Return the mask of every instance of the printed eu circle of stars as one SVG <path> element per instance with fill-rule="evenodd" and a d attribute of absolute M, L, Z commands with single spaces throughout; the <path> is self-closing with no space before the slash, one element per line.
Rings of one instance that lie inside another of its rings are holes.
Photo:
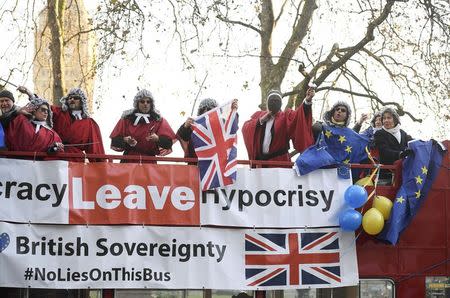
<path fill-rule="evenodd" d="M 417 189 L 417 190 L 418 191 L 414 192 L 414 196 L 416 199 L 420 199 L 421 195 L 421 189 L 423 186 L 424 178 L 425 180 L 427 173 L 428 175 L 428 170 L 426 166 L 422 166 L 420 170 L 421 170 L 421 173 L 414 177 Z M 405 200 L 406 199 L 402 196 L 401 196 L 397 198 L 396 199 L 396 203 L 402 204 Z"/>
<path fill-rule="evenodd" d="M 350 156 L 352 152 L 352 146 L 346 145 L 344 145 L 345 147 L 344 151 L 348 153 L 348 158 L 342 161 L 345 164 L 349 164 L 350 162 Z M 347 142 L 346 136 L 342 135 L 336 135 L 337 139 L 337 140 L 341 145 Z M 332 131 L 327 129 L 324 134 L 329 140 L 333 135 Z"/>

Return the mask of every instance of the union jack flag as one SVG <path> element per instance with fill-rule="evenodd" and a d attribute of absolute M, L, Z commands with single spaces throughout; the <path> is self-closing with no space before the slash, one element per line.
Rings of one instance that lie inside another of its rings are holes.
<path fill-rule="evenodd" d="M 339 234 L 337 231 L 321 232 L 311 232 L 287 231 L 289 232 L 271 233 L 249 233 L 245 234 L 245 271 L 246 281 L 248 286 L 262 287 L 281 286 L 300 286 L 335 285 L 341 283 L 341 278 L 339 244 Z"/>
<path fill-rule="evenodd" d="M 237 153 L 236 142 L 237 144 L 238 116 L 236 110 L 231 110 L 231 101 L 202 115 L 194 121 L 192 137 L 191 136 L 192 143 L 198 158 L 198 164 L 200 175 L 202 190 L 210 189 L 232 184 L 236 177 Z"/>

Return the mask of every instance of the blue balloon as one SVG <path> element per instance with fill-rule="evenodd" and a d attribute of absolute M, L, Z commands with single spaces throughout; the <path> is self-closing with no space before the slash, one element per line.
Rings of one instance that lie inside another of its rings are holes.
<path fill-rule="evenodd" d="M 348 187 L 345 192 L 344 194 L 344 198 L 346 202 L 350 207 L 354 208 L 358 208 L 364 205 L 368 197 L 367 191 L 366 191 L 364 187 L 357 185 L 353 185 L 349 187 Z"/>
<path fill-rule="evenodd" d="M 339 222 L 342 229 L 346 231 L 354 231 L 360 226 L 362 221 L 362 217 L 361 213 L 353 209 L 347 209 L 340 214 L 339 218 Z"/>

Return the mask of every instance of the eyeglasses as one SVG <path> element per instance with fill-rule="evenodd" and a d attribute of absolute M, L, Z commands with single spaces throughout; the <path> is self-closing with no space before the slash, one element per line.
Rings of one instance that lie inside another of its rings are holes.
<path fill-rule="evenodd" d="M 49 113 L 49 109 L 45 108 L 40 108 L 37 110 L 43 113 Z"/>
<path fill-rule="evenodd" d="M 141 100 L 138 102 L 142 104 L 146 103 L 150 104 L 152 102 L 149 100 Z"/>
<path fill-rule="evenodd" d="M 347 109 L 345 108 L 338 107 L 334 109 L 336 110 L 334 111 L 346 113 L 347 111 Z"/>
<path fill-rule="evenodd" d="M 71 96 L 70 98 L 69 96 L 69 101 L 70 99 L 77 100 L 81 100 L 81 97 L 75 96 Z"/>

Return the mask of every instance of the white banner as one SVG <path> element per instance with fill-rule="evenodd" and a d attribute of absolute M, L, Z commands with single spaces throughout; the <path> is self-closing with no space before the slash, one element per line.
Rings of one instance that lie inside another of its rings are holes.
<path fill-rule="evenodd" d="M 351 179 L 342 179 L 338 178 L 336 169 L 317 170 L 305 176 L 297 176 L 293 169 L 277 168 L 251 169 L 242 168 L 238 170 L 236 183 L 224 188 L 199 193 L 198 168 L 190 165 L 174 165 L 94 163 L 90 164 L 55 161 L 34 161 L 6 159 L 0 159 L 0 220 L 16 222 L 60 224 L 121 224 L 195 226 L 214 225 L 220 226 L 286 228 L 337 226 L 339 213 L 344 205 L 344 192 L 351 183 Z"/>
<path fill-rule="evenodd" d="M 286 228 L 290 227 L 331 226 L 339 226 L 339 213 L 344 205 L 344 192 L 351 184 L 351 179 L 338 179 L 336 169 L 317 170 L 305 176 L 298 176 L 293 169 L 278 168 L 262 169 L 248 169 L 240 168 L 237 173 L 237 178 L 235 183 L 224 188 L 202 193 L 201 218 L 201 225 L 239 226 L 244 227 L 279 227 Z"/>
<path fill-rule="evenodd" d="M 69 213 L 69 204 L 68 161 L 33 161 L 9 159 L 0 158 L 0 220 L 20 222 L 61 223 L 68 223 Z"/>
<path fill-rule="evenodd" d="M 132 226 L 64 226 L 13 224 L 0 222 L 0 287 L 63 288 L 122 288 L 199 289 L 203 288 L 220 289 L 278 289 L 351 286 L 358 284 L 358 275 L 354 233 L 345 233 L 336 228 L 271 230 L 199 228 Z"/>

